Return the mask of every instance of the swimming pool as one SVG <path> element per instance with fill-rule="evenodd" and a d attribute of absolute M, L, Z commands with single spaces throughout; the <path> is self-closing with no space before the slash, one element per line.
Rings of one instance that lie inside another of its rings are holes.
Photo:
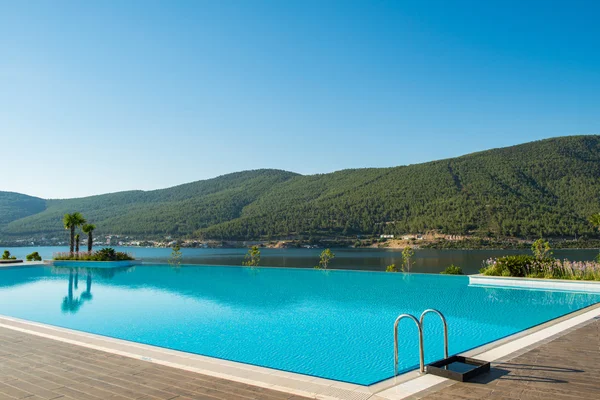
<path fill-rule="evenodd" d="M 94 270 L 42 267 L 11 268 L 0 271 L 0 314 L 117 338 L 240 362 L 364 385 L 371 384 L 393 376 L 393 324 L 398 314 L 411 313 L 418 317 L 424 309 L 433 308 L 440 310 L 448 319 L 450 354 L 458 353 L 523 330 L 600 301 L 600 294 L 575 293 L 503 288 L 469 287 L 467 277 L 440 275 L 294 269 L 188 266 L 175 269 L 165 265 L 142 265 L 114 270 Z M 418 367 L 418 343 L 415 325 L 408 320 L 401 322 L 399 330 L 400 372 Z M 434 316 L 428 316 L 424 327 L 426 363 L 443 357 L 442 325 Z"/>

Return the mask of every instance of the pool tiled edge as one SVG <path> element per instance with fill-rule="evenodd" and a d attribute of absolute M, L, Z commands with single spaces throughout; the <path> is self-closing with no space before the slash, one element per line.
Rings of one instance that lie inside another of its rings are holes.
<path fill-rule="evenodd" d="M 208 357 L 121 340 L 4 316 L 0 316 L 0 326 L 6 328 L 97 350 L 224 379 L 285 392 L 292 394 L 326 400 L 395 400 L 407 398 L 417 393 L 448 382 L 446 379 L 427 375 L 419 375 L 417 371 L 412 371 L 370 386 L 364 386 L 282 371 Z M 600 316 L 600 304 L 596 304 L 560 318 L 467 352 L 462 355 L 474 356 L 490 361 L 495 361 L 534 345 L 592 319 Z"/>

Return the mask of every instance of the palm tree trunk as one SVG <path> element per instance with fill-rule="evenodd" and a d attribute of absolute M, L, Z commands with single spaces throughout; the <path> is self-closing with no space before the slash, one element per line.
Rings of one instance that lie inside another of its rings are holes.
<path fill-rule="evenodd" d="M 93 242 L 93 238 L 92 231 L 88 232 L 88 252 L 91 253 L 92 251 Z"/>
<path fill-rule="evenodd" d="M 74 225 L 70 227 L 70 252 L 71 256 L 73 255 L 74 251 L 74 241 L 75 231 L 75 227 Z"/>
<path fill-rule="evenodd" d="M 79 249 L 80 245 L 79 247 L 80 243 L 78 238 L 76 241 L 75 247 L 75 251 L 77 254 L 78 256 L 79 252 Z"/>

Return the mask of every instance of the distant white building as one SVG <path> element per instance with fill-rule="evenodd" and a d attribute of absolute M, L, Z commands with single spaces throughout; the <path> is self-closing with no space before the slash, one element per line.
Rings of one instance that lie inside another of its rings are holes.
<path fill-rule="evenodd" d="M 392 235 L 387 234 L 389 235 L 382 234 L 384 235 L 380 235 L 380 238 L 383 239 L 393 239 L 394 237 L 393 233 Z"/>

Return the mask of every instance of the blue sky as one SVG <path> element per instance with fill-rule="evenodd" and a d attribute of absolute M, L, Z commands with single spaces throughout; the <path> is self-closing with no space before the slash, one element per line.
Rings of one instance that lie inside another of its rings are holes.
<path fill-rule="evenodd" d="M 160 188 L 246 169 L 275 168 L 310 174 L 350 168 L 412 164 L 555 136 L 600 133 L 600 1 L 330 1 L 326 0 L 246 1 L 12 1 L 0 0 L 0 124 L 2 156 L 1 189 L 50 198 L 73 197 L 123 190 Z"/>

